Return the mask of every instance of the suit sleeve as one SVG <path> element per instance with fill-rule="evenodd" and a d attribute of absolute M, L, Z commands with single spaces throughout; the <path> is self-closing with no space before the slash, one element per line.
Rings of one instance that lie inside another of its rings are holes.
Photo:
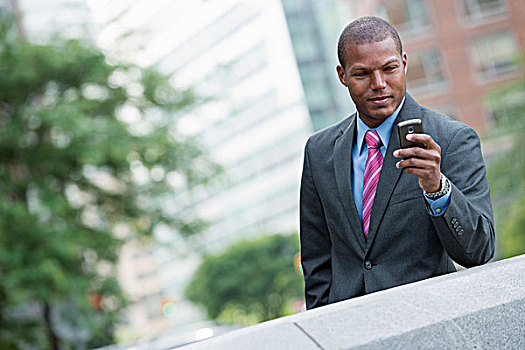
<path fill-rule="evenodd" d="M 454 136 L 446 149 L 442 151 L 442 160 L 441 169 L 444 175 L 449 178 L 452 188 L 449 207 L 442 216 L 433 216 L 431 212 L 433 222 L 441 241 L 450 257 L 464 267 L 472 267 L 486 263 L 493 257 L 495 246 L 495 236 L 492 207 L 490 196 L 490 187 L 486 175 L 485 165 L 482 156 L 479 138 L 473 129 L 469 127 L 463 127 Z"/>
<path fill-rule="evenodd" d="M 300 230 L 301 252 L 301 262 L 303 270 L 305 282 L 305 297 L 307 310 L 328 304 L 328 298 L 332 279 L 331 268 L 331 243 L 325 218 L 321 201 L 317 191 L 311 171 L 308 153 L 308 142 L 305 148 L 305 153 L 303 171 L 301 180 L 300 199 Z"/>

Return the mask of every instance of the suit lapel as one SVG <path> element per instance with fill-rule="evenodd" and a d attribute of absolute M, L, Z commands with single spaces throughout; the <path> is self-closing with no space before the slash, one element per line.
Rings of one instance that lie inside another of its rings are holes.
<path fill-rule="evenodd" d="M 395 164 L 400 160 L 393 156 L 393 151 L 400 148 L 400 142 L 397 130 L 397 124 L 401 121 L 421 117 L 419 106 L 407 92 L 404 104 L 395 122 L 391 132 L 389 143 L 385 155 L 373 205 L 372 207 L 368 238 L 366 248 L 368 252 L 376 236 L 380 224 L 382 220 L 393 192 L 402 173 L 401 169 L 396 168 Z"/>
<path fill-rule="evenodd" d="M 335 140 L 334 155 L 334 169 L 338 191 L 342 202 L 344 210 L 352 228 L 352 230 L 362 250 L 364 251 L 366 243 L 364 238 L 364 234 L 355 204 L 354 197 L 351 188 L 351 180 L 352 158 L 351 154 L 356 125 L 356 116 L 355 113 L 349 126 L 346 130 L 341 130 L 341 135 Z"/>

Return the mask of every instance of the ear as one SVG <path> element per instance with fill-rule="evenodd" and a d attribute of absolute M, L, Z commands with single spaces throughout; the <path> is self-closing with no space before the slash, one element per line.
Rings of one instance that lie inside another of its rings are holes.
<path fill-rule="evenodd" d="M 407 73 L 408 68 L 407 61 L 407 55 L 405 51 L 404 50 L 402 56 L 402 61 L 404 66 L 405 76 Z"/>
<path fill-rule="evenodd" d="M 337 71 L 338 76 L 341 83 L 342 84 L 347 87 L 346 78 L 344 69 L 341 65 L 337 65 L 336 69 Z"/>

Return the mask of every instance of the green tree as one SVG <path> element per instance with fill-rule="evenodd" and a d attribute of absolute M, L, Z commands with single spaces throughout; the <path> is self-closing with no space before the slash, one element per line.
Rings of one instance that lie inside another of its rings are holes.
<path fill-rule="evenodd" d="M 504 141 L 497 144 L 502 145 L 506 143 L 511 145 L 500 152 L 492 159 L 488 160 L 488 176 L 491 186 L 491 192 L 494 204 L 497 238 L 498 238 L 500 258 L 507 258 L 525 253 L 525 139 L 523 135 L 525 131 L 525 78 L 521 78 L 511 83 L 496 89 L 488 95 L 485 102 L 487 106 L 493 113 L 495 127 L 486 135 L 489 140 L 493 138 Z"/>
<path fill-rule="evenodd" d="M 119 248 L 125 240 L 149 236 L 159 224 L 168 225 L 185 236 L 199 231 L 205 224 L 199 220 L 165 213 L 166 202 L 173 194 L 174 185 L 186 188 L 208 182 L 219 169 L 202 154 L 201 148 L 178 133 L 174 122 L 176 114 L 196 101 L 191 91 L 174 91 L 169 82 L 169 78 L 154 71 L 126 64 L 108 64 L 108 60 L 95 46 L 76 40 L 58 41 L 45 45 L 32 44 L 18 37 L 11 21 L 4 19 L 0 25 L 0 349 L 12 349 L 28 347 L 51 348 L 94 347 L 112 343 L 114 326 L 127 302 L 115 279 L 115 269 Z M 125 238 L 115 233 L 129 232 Z"/>
<path fill-rule="evenodd" d="M 188 299 L 203 306 L 206 310 L 209 317 L 226 323 L 251 324 L 276 318 L 290 313 L 291 303 L 303 297 L 303 278 L 294 266 L 294 259 L 299 250 L 298 241 L 298 236 L 294 234 L 289 236 L 276 235 L 264 237 L 254 241 L 241 241 L 220 254 L 206 257 L 196 272 L 192 281 L 185 292 Z"/>

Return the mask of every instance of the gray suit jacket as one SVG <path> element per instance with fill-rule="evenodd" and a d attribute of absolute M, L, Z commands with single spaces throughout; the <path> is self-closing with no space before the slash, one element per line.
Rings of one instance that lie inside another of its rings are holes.
<path fill-rule="evenodd" d="M 337 124 L 313 134 L 306 144 L 300 196 L 300 218 L 301 258 L 305 281 L 306 304 L 309 309 L 369 293 L 455 271 L 453 260 L 467 268 L 485 263 L 493 257 L 495 241 L 492 210 L 488 182 L 478 136 L 469 126 L 422 107 L 407 92 L 406 99 L 395 123 L 414 118 L 421 118 L 424 130 L 441 146 L 441 172 L 451 180 L 452 189 L 450 206 L 442 216 L 434 217 L 424 198 L 416 176 L 404 173 L 394 165 L 399 160 L 391 154 L 401 146 L 395 125 L 386 152 L 372 209 L 368 240 L 365 241 L 362 225 L 357 212 L 351 188 L 351 152 L 356 126 L 355 114 Z"/>

